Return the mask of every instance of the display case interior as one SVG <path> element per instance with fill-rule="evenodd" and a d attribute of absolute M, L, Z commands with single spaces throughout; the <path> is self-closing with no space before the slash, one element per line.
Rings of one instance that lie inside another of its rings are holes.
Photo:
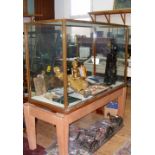
<path fill-rule="evenodd" d="M 47 21 L 43 21 L 25 24 L 25 38 L 26 52 L 27 72 L 29 92 L 29 102 L 50 107 L 54 110 L 58 111 L 67 112 L 80 106 L 82 106 L 88 103 L 97 97 L 112 90 L 125 83 L 126 71 L 126 58 L 128 38 L 128 27 L 119 25 L 112 25 L 73 20 L 51 20 Z"/>

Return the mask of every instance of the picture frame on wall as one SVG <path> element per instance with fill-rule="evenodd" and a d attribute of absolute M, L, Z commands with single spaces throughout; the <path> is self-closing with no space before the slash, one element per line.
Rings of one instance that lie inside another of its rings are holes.
<path fill-rule="evenodd" d="M 131 0 L 114 0 L 114 5 L 113 9 L 115 10 L 120 9 L 131 9 Z"/>

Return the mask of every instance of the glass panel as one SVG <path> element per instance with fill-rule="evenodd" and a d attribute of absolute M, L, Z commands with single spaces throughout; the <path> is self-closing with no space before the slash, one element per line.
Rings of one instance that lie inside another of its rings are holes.
<path fill-rule="evenodd" d="M 34 13 L 34 0 L 28 0 L 28 14 L 30 15 L 34 15 L 35 11 Z"/>
<path fill-rule="evenodd" d="M 116 69 L 115 77 L 112 77 L 114 79 L 110 79 L 111 77 L 109 77 L 109 73 L 105 74 L 105 72 L 107 72 L 112 68 L 106 68 L 108 54 L 110 54 L 112 50 L 112 47 L 115 42 L 114 35 L 114 31 L 113 33 L 108 33 L 111 29 L 108 27 L 95 24 L 86 23 L 82 23 L 81 26 L 75 23 L 74 24 L 70 23 L 67 23 L 67 64 L 68 82 L 70 92 L 68 94 L 68 101 L 70 102 L 69 106 L 71 106 L 77 103 L 83 102 L 106 90 L 108 90 L 111 85 L 116 84 L 116 85 L 121 84 L 120 82 L 116 83 L 117 77 L 117 70 L 116 65 L 120 65 L 121 60 L 119 63 L 114 66 Z M 115 60 L 116 63 L 117 58 L 117 54 Z M 71 101 L 73 98 L 73 102 Z M 112 34 L 113 37 L 111 37 Z"/>
<path fill-rule="evenodd" d="M 68 81 L 69 85 L 68 90 L 70 90 L 68 93 L 68 98 L 69 106 L 71 106 L 84 101 L 90 98 L 91 97 L 84 97 L 84 91 L 88 86 L 88 82 L 86 81 L 87 73 L 85 65 L 84 67 L 84 62 L 92 56 L 92 45 L 93 39 L 91 38 L 92 32 L 92 25 L 88 23 L 89 24 L 81 23 L 80 25 L 82 26 L 78 26 L 79 24 L 80 23 L 77 23 L 67 22 L 67 67 Z M 92 71 L 89 73 L 92 74 Z"/>
<path fill-rule="evenodd" d="M 63 105 L 60 98 L 63 96 L 63 77 L 61 73 L 62 71 L 63 73 L 62 56 L 63 56 L 62 49 L 62 27 L 60 26 L 56 26 L 48 24 L 38 24 L 34 25 L 30 25 L 29 28 L 29 42 L 30 62 L 30 66 L 31 94 L 31 98 L 35 100 L 52 104 L 58 106 L 63 107 Z"/>

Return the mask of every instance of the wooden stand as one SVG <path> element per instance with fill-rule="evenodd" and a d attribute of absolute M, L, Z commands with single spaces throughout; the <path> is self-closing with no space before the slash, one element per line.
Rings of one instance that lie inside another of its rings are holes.
<path fill-rule="evenodd" d="M 59 152 L 60 155 L 68 155 L 68 149 L 69 129 L 69 125 L 73 122 L 79 119 L 96 110 L 104 106 L 109 102 L 115 99 L 119 100 L 118 101 L 118 115 L 123 117 L 125 104 L 126 98 L 126 87 L 121 87 L 121 88 L 107 95 L 102 98 L 98 99 L 90 104 L 80 108 L 68 114 L 55 113 L 43 108 L 37 106 L 30 103 L 25 103 L 24 106 L 24 111 L 26 126 L 27 136 L 29 144 L 30 149 L 36 149 L 36 139 L 35 122 L 35 118 L 42 120 L 51 124 L 56 125 L 57 139 L 58 140 Z"/>

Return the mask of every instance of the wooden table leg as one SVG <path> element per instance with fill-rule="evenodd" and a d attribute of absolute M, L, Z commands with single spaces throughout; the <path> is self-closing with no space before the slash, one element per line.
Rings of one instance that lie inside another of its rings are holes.
<path fill-rule="evenodd" d="M 124 89 L 121 91 L 123 91 L 121 96 L 118 97 L 118 115 L 123 117 L 125 108 L 126 97 L 126 93 L 127 89 L 126 87 L 121 88 Z"/>
<path fill-rule="evenodd" d="M 31 115 L 30 110 L 30 108 L 29 103 L 24 103 L 24 113 L 26 128 L 27 136 L 29 144 L 30 149 L 32 150 L 36 149 L 36 138 L 35 123 L 35 117 Z"/>
<path fill-rule="evenodd" d="M 68 122 L 63 119 L 64 118 L 60 118 L 56 126 L 57 137 L 59 150 L 59 155 L 68 155 L 68 150 L 69 146 L 68 148 L 69 140 L 69 126 Z"/>

